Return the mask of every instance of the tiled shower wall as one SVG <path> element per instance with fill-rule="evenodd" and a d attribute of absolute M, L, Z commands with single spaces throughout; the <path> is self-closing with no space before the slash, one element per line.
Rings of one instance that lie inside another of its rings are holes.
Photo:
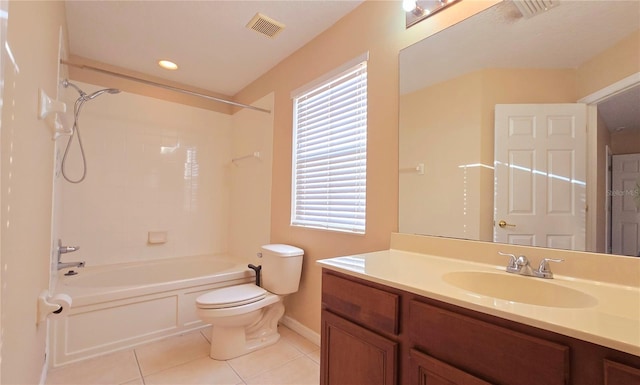
<path fill-rule="evenodd" d="M 63 245 L 79 245 L 81 250 L 63 256 L 63 261 L 85 260 L 88 266 L 180 256 L 220 253 L 227 251 L 230 200 L 231 144 L 232 116 L 211 111 L 123 92 L 118 94 L 104 94 L 84 104 L 78 120 L 87 163 L 87 179 L 76 185 L 63 180 L 59 170 L 62 156 L 68 140 L 67 136 L 57 139 L 58 164 L 56 180 L 61 202 L 59 215 Z M 75 137 L 67 156 L 65 169 L 68 176 L 77 180 L 81 175 L 81 162 L 78 143 Z M 149 231 L 167 231 L 167 242 L 159 244 L 148 243 Z M 70 111 L 78 95 L 74 89 L 66 88 L 63 97 Z M 89 94 L 100 87 L 78 82 L 73 82 Z M 73 119 L 71 111 L 67 116 L 69 125 Z"/>

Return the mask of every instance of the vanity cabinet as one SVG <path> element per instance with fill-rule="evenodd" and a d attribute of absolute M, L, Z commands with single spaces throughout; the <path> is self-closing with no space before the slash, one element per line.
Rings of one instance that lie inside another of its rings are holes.
<path fill-rule="evenodd" d="M 394 384 L 457 385 L 640 385 L 640 357 L 542 329 L 471 310 L 324 268 L 322 289 L 321 368 L 320 380 L 321 385 Z"/>

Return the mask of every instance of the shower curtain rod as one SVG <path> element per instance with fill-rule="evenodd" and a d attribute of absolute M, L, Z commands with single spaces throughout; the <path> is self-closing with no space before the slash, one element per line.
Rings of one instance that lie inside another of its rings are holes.
<path fill-rule="evenodd" d="M 189 95 L 203 98 L 235 106 L 254 110 L 262 112 L 271 113 L 270 110 L 224 99 L 196 92 L 177 87 L 172 86 L 151 81 L 112 71 L 106 70 L 88 65 L 72 63 L 65 60 L 60 60 L 61 63 L 70 66 L 82 69 L 85 69 L 133 81 L 161 88 Z"/>

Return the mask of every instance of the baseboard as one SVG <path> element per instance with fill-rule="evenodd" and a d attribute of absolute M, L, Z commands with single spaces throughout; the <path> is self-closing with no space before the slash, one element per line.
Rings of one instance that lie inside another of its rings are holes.
<path fill-rule="evenodd" d="M 307 327 L 298 321 L 286 315 L 281 318 L 280 322 L 285 326 L 295 332 L 299 334 L 316 345 L 320 346 L 321 339 L 319 334 Z"/>

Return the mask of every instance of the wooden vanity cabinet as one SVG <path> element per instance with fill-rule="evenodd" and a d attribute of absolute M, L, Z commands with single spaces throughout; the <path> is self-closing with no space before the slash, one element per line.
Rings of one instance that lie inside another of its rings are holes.
<path fill-rule="evenodd" d="M 457 385 L 640 385 L 640 357 L 563 335 L 442 302 L 323 268 L 320 385 L 389 385 L 394 384 Z"/>

